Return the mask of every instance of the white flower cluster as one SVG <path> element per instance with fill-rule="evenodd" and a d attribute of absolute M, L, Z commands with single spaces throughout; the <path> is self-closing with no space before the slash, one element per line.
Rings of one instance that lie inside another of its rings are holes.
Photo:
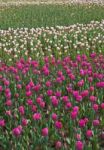
<path fill-rule="evenodd" d="M 8 55 L 14 58 L 17 58 L 23 56 L 23 55 L 28 56 L 32 56 L 37 57 L 47 55 L 64 55 L 71 54 L 73 50 L 74 51 L 78 53 L 81 53 L 81 51 L 93 51 L 93 50 L 101 52 L 104 47 L 104 19 L 100 22 L 96 21 L 92 21 L 88 24 L 76 24 L 68 26 L 69 27 L 64 26 L 48 27 L 44 28 L 44 27 L 33 29 L 35 28 L 30 29 L 26 28 L 18 28 L 16 29 L 10 28 L 7 30 L 0 30 L 0 57 L 4 57 L 2 55 Z"/>

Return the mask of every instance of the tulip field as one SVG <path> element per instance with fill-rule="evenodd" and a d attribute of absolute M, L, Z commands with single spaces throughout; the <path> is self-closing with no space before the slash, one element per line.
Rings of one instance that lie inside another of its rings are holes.
<path fill-rule="evenodd" d="M 12 18 L 13 12 L 17 7 L 13 5 L 10 11 L 12 17 L 10 17 L 9 10 L 11 8 L 0 8 L 1 13 L 0 16 L 0 150 L 75 150 L 104 150 L 104 22 L 103 17 L 104 11 L 103 6 L 89 5 L 87 6 L 91 13 L 93 7 L 99 7 L 99 11 L 102 11 L 102 15 L 99 13 L 93 12 L 91 17 L 87 10 L 83 13 L 89 14 L 88 21 L 85 14 L 81 19 L 81 13 L 78 8 L 83 7 L 83 11 L 85 6 L 80 5 L 72 6 L 73 10 L 70 10 L 71 12 L 77 10 L 75 17 L 64 20 L 60 14 L 58 17 L 58 9 L 63 8 L 64 13 L 64 6 L 53 5 L 53 10 L 57 7 L 56 14 L 56 20 L 52 23 L 48 17 L 42 20 L 41 16 L 47 16 L 45 6 L 42 6 L 45 12 L 39 14 L 38 19 L 33 16 L 30 20 L 27 12 L 27 22 L 25 25 L 25 19 L 21 17 L 24 13 L 26 16 L 26 5 L 23 13 L 16 14 L 17 20 Z M 36 12 L 38 12 L 36 6 L 27 6 L 27 10 L 34 7 L 36 8 Z M 65 9 L 66 13 L 64 15 L 68 17 L 69 12 Z M 8 17 L 4 16 L 8 12 Z M 77 16 L 79 10 L 79 19 Z M 50 9 L 50 15 L 52 9 Z M 34 22 L 31 22 L 32 18 Z M 52 5 L 48 6 L 52 7 Z"/>

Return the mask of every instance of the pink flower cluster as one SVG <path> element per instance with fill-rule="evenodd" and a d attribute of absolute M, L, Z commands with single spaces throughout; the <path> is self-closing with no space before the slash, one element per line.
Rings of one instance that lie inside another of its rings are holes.
<path fill-rule="evenodd" d="M 13 65 L 9 66 L 1 61 L 0 64 L 0 98 L 1 96 L 0 105 L 0 127 L 1 135 L 5 135 L 5 131 L 11 138 L 11 135 L 19 138 L 24 137 L 30 137 L 30 143 L 33 143 L 34 139 L 36 140 L 45 139 L 48 144 L 51 143 L 57 149 L 62 148 L 65 144 L 70 148 L 74 141 L 74 147 L 77 150 L 83 150 L 87 145 L 88 140 L 91 146 L 91 139 L 99 138 L 100 134 L 103 130 L 102 126 L 104 121 L 103 122 L 104 108 L 104 55 L 98 55 L 93 52 L 90 56 L 90 58 L 85 55 L 77 55 L 76 59 L 72 59 L 68 56 L 62 59 L 63 60 L 53 58 L 45 57 L 44 62 L 40 63 L 31 59 L 25 60 L 22 58 Z M 64 142 L 65 138 L 70 140 L 70 144 Z"/>

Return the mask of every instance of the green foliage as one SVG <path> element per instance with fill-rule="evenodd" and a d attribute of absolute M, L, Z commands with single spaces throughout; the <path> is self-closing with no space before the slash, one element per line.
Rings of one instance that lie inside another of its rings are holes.
<path fill-rule="evenodd" d="M 0 28 L 2 29 L 6 29 L 10 27 L 17 28 L 26 27 L 30 28 L 37 27 L 55 26 L 58 25 L 67 26 L 71 24 L 82 23 L 88 23 L 92 20 L 94 20 L 101 21 L 104 17 L 104 7 L 93 4 L 94 5 L 31 5 L 15 7 L 14 6 L 10 7 L 0 8 Z"/>

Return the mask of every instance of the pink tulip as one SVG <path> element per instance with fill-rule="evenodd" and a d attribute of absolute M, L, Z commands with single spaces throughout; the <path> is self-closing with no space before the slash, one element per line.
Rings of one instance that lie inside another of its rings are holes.
<path fill-rule="evenodd" d="M 82 100 L 82 96 L 81 95 L 77 95 L 76 97 L 76 101 L 79 102 L 83 101 Z"/>
<path fill-rule="evenodd" d="M 64 103 L 67 103 L 69 99 L 68 96 L 63 96 L 62 99 Z"/>
<path fill-rule="evenodd" d="M 82 119 L 80 120 L 79 121 L 79 125 L 81 128 L 85 127 L 86 123 L 85 125 L 85 121 L 86 120 Z"/>
<path fill-rule="evenodd" d="M 47 90 L 47 94 L 48 96 L 52 96 L 53 92 L 52 90 Z"/>
<path fill-rule="evenodd" d="M 56 150 L 57 149 L 59 149 L 63 146 L 62 145 L 61 141 L 57 141 L 55 145 Z"/>
<path fill-rule="evenodd" d="M 93 126 L 99 126 L 100 122 L 97 118 L 96 120 L 93 120 Z"/>
<path fill-rule="evenodd" d="M 49 81 L 47 81 L 46 84 L 47 87 L 50 87 L 51 86 L 51 82 Z"/>
<path fill-rule="evenodd" d="M 15 128 L 12 130 L 13 135 L 17 137 L 21 135 L 22 131 L 22 127 L 19 126 Z"/>
<path fill-rule="evenodd" d="M 31 110 L 32 108 L 32 112 L 36 112 L 37 110 L 37 106 L 36 105 L 32 105 Z"/>
<path fill-rule="evenodd" d="M 31 91 L 27 91 L 26 94 L 27 98 L 28 97 L 32 96 L 32 92 Z"/>
<path fill-rule="evenodd" d="M 76 138 L 77 140 L 81 140 L 81 135 L 80 134 L 76 134 Z"/>
<path fill-rule="evenodd" d="M 25 114 L 25 111 L 24 106 L 20 106 L 18 110 L 19 110 L 20 114 L 23 115 Z"/>
<path fill-rule="evenodd" d="M 91 97 L 90 95 L 90 101 L 92 102 L 96 102 L 97 98 L 98 97 L 96 97 L 92 95 Z"/>
<path fill-rule="evenodd" d="M 5 80 L 4 83 L 5 86 L 9 86 L 10 82 L 7 80 Z"/>
<path fill-rule="evenodd" d="M 76 111 L 72 111 L 71 114 L 71 119 L 73 120 L 77 118 L 78 112 Z"/>
<path fill-rule="evenodd" d="M 44 108 L 45 106 L 45 102 L 43 101 L 41 102 L 39 103 L 41 104 L 39 104 L 41 108 Z"/>
<path fill-rule="evenodd" d="M 93 131 L 91 130 L 87 130 L 86 133 L 87 138 L 89 138 L 93 136 Z"/>
<path fill-rule="evenodd" d="M 104 102 L 102 103 L 101 104 L 101 109 L 104 109 Z"/>
<path fill-rule="evenodd" d="M 84 146 L 82 142 L 81 141 L 77 141 L 76 144 L 76 150 L 83 150 Z"/>
<path fill-rule="evenodd" d="M 22 120 L 22 124 L 23 126 L 27 126 L 28 122 L 27 119 L 23 118 Z"/>
<path fill-rule="evenodd" d="M 40 120 L 41 118 L 41 114 L 40 113 L 36 113 L 33 115 L 33 119 L 36 120 Z"/>
<path fill-rule="evenodd" d="M 61 92 L 59 91 L 58 90 L 55 94 L 56 97 L 61 97 Z"/>
<path fill-rule="evenodd" d="M 6 115 L 11 116 L 11 110 L 8 110 L 4 113 L 6 113 Z"/>
<path fill-rule="evenodd" d="M 98 104 L 94 104 L 93 107 L 94 110 L 97 111 L 98 111 L 99 107 Z"/>
<path fill-rule="evenodd" d="M 22 88 L 21 84 L 17 84 L 17 88 L 20 89 Z"/>
<path fill-rule="evenodd" d="M 5 105 L 10 106 L 12 106 L 12 101 L 11 100 L 7 100 L 5 103 Z"/>
<path fill-rule="evenodd" d="M 89 92 L 88 90 L 85 90 L 81 92 L 81 96 L 84 97 L 88 96 Z"/>
<path fill-rule="evenodd" d="M 72 106 L 71 102 L 67 102 L 65 106 L 65 108 L 69 109 L 69 108 L 73 107 Z"/>
<path fill-rule="evenodd" d="M 59 102 L 57 98 L 55 97 L 57 96 L 53 96 L 51 97 L 52 105 L 55 107 L 57 107 Z"/>
<path fill-rule="evenodd" d="M 38 84 L 33 87 L 33 88 L 35 92 L 38 92 L 40 90 L 41 86 L 42 85 Z"/>
<path fill-rule="evenodd" d="M 42 136 L 46 137 L 47 135 L 48 137 L 48 128 L 43 128 L 42 131 Z"/>
<path fill-rule="evenodd" d="M 78 106 L 74 106 L 73 108 L 73 112 L 74 111 L 78 112 L 79 111 L 79 107 Z"/>
<path fill-rule="evenodd" d="M 90 56 L 91 58 L 95 58 L 96 57 L 96 53 L 94 52 L 95 53 L 91 53 Z"/>
<path fill-rule="evenodd" d="M 0 127 L 4 127 L 5 125 L 5 120 L 4 119 L 0 119 Z"/>
<path fill-rule="evenodd" d="M 52 118 L 54 121 L 57 120 L 58 116 L 57 118 L 57 114 L 53 113 L 52 116 Z"/>
<path fill-rule="evenodd" d="M 60 121 L 56 121 L 55 123 L 55 127 L 58 129 L 61 129 L 62 127 L 62 123 Z"/>
<path fill-rule="evenodd" d="M 37 97 L 36 100 L 37 103 L 39 104 L 43 101 L 41 97 Z"/>
<path fill-rule="evenodd" d="M 96 85 L 98 88 L 104 88 L 104 82 L 97 82 Z"/>
<path fill-rule="evenodd" d="M 77 84 L 80 88 L 81 87 L 84 85 L 84 80 L 79 81 Z"/>
<path fill-rule="evenodd" d="M 92 86 L 91 85 L 89 89 L 91 92 L 94 91 L 94 87 Z"/>
<path fill-rule="evenodd" d="M 28 99 L 27 102 L 27 103 L 29 106 L 33 105 L 33 103 L 32 99 Z"/>

